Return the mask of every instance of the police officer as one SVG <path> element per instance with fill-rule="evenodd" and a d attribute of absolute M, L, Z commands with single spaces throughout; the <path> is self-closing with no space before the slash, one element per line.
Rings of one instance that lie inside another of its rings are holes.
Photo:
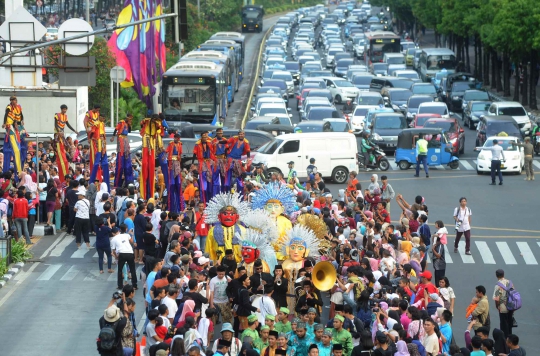
<path fill-rule="evenodd" d="M 427 156 L 428 142 L 424 139 L 424 135 L 420 134 L 418 139 L 416 143 L 416 161 L 417 159 L 416 172 L 415 177 L 419 177 L 419 174 L 420 164 L 423 164 L 424 169 L 426 174 L 426 178 L 429 178 L 429 174 L 427 162 Z"/>

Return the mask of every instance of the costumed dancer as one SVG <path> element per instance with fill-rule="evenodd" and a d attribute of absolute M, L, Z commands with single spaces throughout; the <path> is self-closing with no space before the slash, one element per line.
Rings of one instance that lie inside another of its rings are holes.
<path fill-rule="evenodd" d="M 249 210 L 249 206 L 247 202 L 243 201 L 238 193 L 231 194 L 229 193 L 220 193 L 212 198 L 209 202 L 204 212 L 206 223 L 215 225 L 210 228 L 207 236 L 206 247 L 206 251 L 209 255 L 210 259 L 216 262 L 224 255 L 226 250 L 232 250 L 236 261 L 238 264 L 242 259 L 241 241 L 236 235 L 244 236 L 245 228 L 239 224 L 242 217 L 246 215 Z"/>
<path fill-rule="evenodd" d="M 245 137 L 245 133 L 243 130 L 239 130 L 237 136 L 234 136 L 228 139 L 228 152 L 227 156 L 228 160 L 228 171 L 227 180 L 229 183 L 229 187 L 232 187 L 234 178 L 236 182 L 236 190 L 242 194 L 243 194 L 244 185 L 242 176 L 245 171 L 242 165 L 242 156 L 246 155 L 249 160 L 250 156 L 250 148 L 248 140 Z"/>
<path fill-rule="evenodd" d="M 267 236 L 261 232 L 249 228 L 245 230 L 243 235 L 237 234 L 236 237 L 241 240 L 242 250 L 242 261 L 240 265 L 246 267 L 246 273 L 249 277 L 253 276 L 255 262 L 259 259 L 261 260 L 263 269 L 262 272 L 267 273 L 272 273 L 277 262 L 274 249 L 267 238 Z"/>
<path fill-rule="evenodd" d="M 21 163 L 26 159 L 26 152 L 22 156 L 21 140 L 22 142 L 22 134 L 19 130 L 22 124 L 24 119 L 21 106 L 17 102 L 17 98 L 14 96 L 10 96 L 10 104 L 6 107 L 3 125 L 2 128 L 6 129 L 6 132 L 3 150 L 4 156 L 3 171 L 5 172 L 10 169 L 11 160 L 13 159 L 16 179 L 18 179 L 18 174 L 22 171 L 22 167 Z"/>
<path fill-rule="evenodd" d="M 216 158 L 216 165 L 215 169 L 213 173 L 213 184 L 214 194 L 222 193 L 230 191 L 230 181 L 228 176 L 228 172 L 229 166 L 227 156 L 227 139 L 223 137 L 223 129 L 219 127 L 216 131 L 216 137 L 212 141 L 214 147 Z"/>
<path fill-rule="evenodd" d="M 120 120 L 117 125 L 109 142 L 114 142 L 114 136 L 117 135 L 117 150 L 115 176 L 114 183 L 115 187 L 121 187 L 125 184 L 128 185 L 134 182 L 132 164 L 131 160 L 129 139 L 128 135 L 131 131 L 131 126 L 133 115 L 128 113 L 125 120 Z"/>
<path fill-rule="evenodd" d="M 168 170 L 163 173 L 168 176 L 167 181 L 171 184 L 167 187 L 168 195 L 168 208 L 170 212 L 178 213 L 184 209 L 184 201 L 182 191 L 181 166 L 182 144 L 180 141 L 180 134 L 176 133 L 174 136 L 174 141 L 170 142 L 166 150 L 167 156 Z"/>
<path fill-rule="evenodd" d="M 286 186 L 278 186 L 271 184 L 267 184 L 255 192 L 255 194 L 252 198 L 252 209 L 263 209 L 274 219 L 278 230 L 278 239 L 273 241 L 272 242 L 276 251 L 277 260 L 284 260 L 285 256 L 281 254 L 281 249 L 285 237 L 287 233 L 292 227 L 292 223 L 287 217 L 283 215 L 285 213 L 289 215 L 293 213 L 296 205 L 296 197 L 293 191 Z"/>
<path fill-rule="evenodd" d="M 199 174 L 199 184 L 200 200 L 205 203 L 211 200 L 214 194 L 213 187 L 213 174 L 216 160 L 215 155 L 214 146 L 208 136 L 208 132 L 202 132 L 200 140 L 197 141 L 193 150 L 193 160 L 198 159 L 200 171 Z"/>
<path fill-rule="evenodd" d="M 95 182 L 97 176 L 100 169 L 101 168 L 102 179 L 103 178 L 102 182 L 106 183 L 109 191 L 110 191 L 110 184 L 109 167 L 107 154 L 106 147 L 105 124 L 105 116 L 100 116 L 98 122 L 93 124 L 92 131 L 91 142 L 91 146 L 96 147 L 96 154 L 94 158 L 94 165 L 90 167 L 92 167 L 90 177 L 90 182 Z"/>
<path fill-rule="evenodd" d="M 158 162 L 162 172 L 163 172 L 163 176 L 165 185 L 165 187 L 169 187 L 169 175 L 165 173 L 168 172 L 169 165 L 167 159 L 168 155 L 166 151 L 157 152 L 158 158 Z M 163 113 L 159 113 L 159 118 L 161 122 L 162 131 L 159 139 L 161 143 L 161 147 L 164 147 L 162 142 L 162 138 L 164 137 L 166 132 L 169 132 L 169 126 L 167 122 Z M 160 195 L 162 195 L 164 191 L 160 191 Z"/>
<path fill-rule="evenodd" d="M 282 264 L 284 276 L 288 281 L 289 287 L 287 295 L 287 299 L 288 309 L 291 311 L 295 310 L 297 299 L 296 301 L 295 283 L 298 278 L 300 269 L 304 267 L 304 259 L 308 257 L 317 258 L 319 257 L 320 240 L 315 235 L 313 231 L 301 225 L 296 225 L 287 233 L 282 249 L 282 255 L 288 256 Z"/>
<path fill-rule="evenodd" d="M 66 148 L 67 144 L 65 136 L 65 126 L 69 127 L 73 132 L 78 133 L 71 125 L 68 120 L 67 113 L 68 107 L 64 104 L 60 106 L 61 111 L 54 116 L 54 139 L 53 144 L 56 155 L 57 162 L 58 166 L 58 175 L 61 182 L 65 182 L 65 177 L 68 173 L 69 166 L 69 162 L 66 155 Z"/>
<path fill-rule="evenodd" d="M 162 129 L 161 122 L 158 115 L 154 114 L 151 118 L 146 118 L 142 120 L 140 133 L 142 137 L 143 145 L 142 159 L 141 172 L 140 193 L 143 199 L 147 200 L 154 197 L 155 185 L 155 163 L 156 153 L 160 154 L 163 150 L 163 146 L 161 138 L 161 133 Z"/>
<path fill-rule="evenodd" d="M 99 122 L 100 112 L 100 105 L 96 104 L 92 110 L 87 111 L 84 119 L 83 124 L 87 133 L 88 140 L 90 148 L 89 157 L 89 167 L 94 167 L 94 161 L 98 148 L 94 146 L 91 137 L 93 130 L 93 126 Z"/>

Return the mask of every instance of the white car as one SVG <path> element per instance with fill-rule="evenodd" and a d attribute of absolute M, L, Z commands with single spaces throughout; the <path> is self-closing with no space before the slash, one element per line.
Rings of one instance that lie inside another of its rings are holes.
<path fill-rule="evenodd" d="M 45 35 L 45 39 L 47 42 L 58 39 L 58 28 L 47 28 L 47 31 Z"/>
<path fill-rule="evenodd" d="M 360 90 L 353 85 L 347 80 L 342 78 L 334 77 L 323 77 L 327 85 L 327 89 L 329 89 L 336 103 L 340 103 L 344 102 L 348 99 L 354 100 L 359 94 Z"/>
<path fill-rule="evenodd" d="M 516 121 L 522 133 L 530 130 L 531 128 L 530 114 L 525 109 L 519 102 L 507 101 L 502 101 L 498 102 L 493 102 L 488 110 L 489 115 L 505 115 L 512 116 Z"/>
<path fill-rule="evenodd" d="M 273 71 L 271 79 L 280 79 L 285 81 L 287 85 L 287 92 L 289 96 L 290 97 L 294 96 L 294 80 L 290 72 L 286 71 Z"/>
<path fill-rule="evenodd" d="M 447 107 L 446 103 L 440 102 L 424 102 L 419 105 L 417 112 L 417 114 L 437 114 L 441 115 L 442 118 L 449 119 L 451 114 Z"/>
<path fill-rule="evenodd" d="M 352 116 L 351 123 L 352 128 L 355 132 L 359 132 L 364 130 L 365 118 L 367 113 L 371 108 L 375 109 L 379 107 L 377 106 L 357 106 L 354 111 Z"/>
<path fill-rule="evenodd" d="M 491 171 L 491 163 L 492 153 L 489 148 L 493 146 L 493 140 L 497 140 L 499 145 L 504 148 L 504 159 L 501 163 L 501 172 L 512 172 L 518 174 L 520 174 L 524 165 L 524 154 L 523 149 L 517 146 L 513 146 L 511 142 L 516 142 L 521 139 L 514 136 L 501 137 L 499 136 L 492 136 L 487 139 L 483 147 L 480 147 L 475 150 L 480 151 L 478 155 L 476 169 L 478 174 Z"/>
<path fill-rule="evenodd" d="M 273 116 L 286 115 L 292 118 L 292 114 L 289 114 L 289 110 L 282 104 L 276 103 L 269 103 L 267 104 L 263 104 L 257 111 L 255 116 Z"/>

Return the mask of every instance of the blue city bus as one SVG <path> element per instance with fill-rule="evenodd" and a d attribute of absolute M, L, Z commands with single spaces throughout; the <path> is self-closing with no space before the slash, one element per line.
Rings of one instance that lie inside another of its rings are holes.
<path fill-rule="evenodd" d="M 225 70 L 225 75 L 227 87 L 237 88 L 238 86 L 237 75 L 236 77 L 237 70 L 234 64 L 234 57 L 233 59 L 228 55 L 222 52 L 216 51 L 192 51 L 183 56 L 179 61 L 210 61 L 215 63 L 223 65 Z M 234 92 L 231 97 L 228 90 L 228 100 L 229 104 L 234 101 Z"/>
<path fill-rule="evenodd" d="M 217 51 L 227 55 L 233 64 L 234 72 L 235 74 L 237 71 L 235 50 L 234 52 L 234 47 L 229 45 L 215 44 L 211 44 L 203 43 L 197 47 L 196 51 Z M 234 93 L 238 86 L 236 79 L 234 82 L 228 83 L 228 100 L 229 104 L 233 102 L 234 97 Z"/>
<path fill-rule="evenodd" d="M 185 60 L 177 63 L 163 74 L 161 88 L 161 99 L 162 111 L 167 122 L 172 126 L 179 122 L 206 123 L 216 124 L 220 116 L 227 117 L 227 89 L 224 66 L 210 61 L 189 61 Z"/>
<path fill-rule="evenodd" d="M 241 71 L 240 68 L 244 69 L 243 68 L 243 60 L 241 57 L 242 46 L 234 41 L 227 39 L 210 39 L 203 44 L 209 45 L 226 46 L 233 49 L 236 60 L 238 82 L 238 86 L 240 82 L 240 75 Z M 239 90 L 237 86 L 236 91 Z"/>
<path fill-rule="evenodd" d="M 239 71 L 238 76 L 240 83 L 243 79 L 245 56 L 245 36 L 238 32 L 218 32 L 210 38 L 211 40 L 218 39 L 223 39 L 235 41 L 236 43 L 240 44 L 241 48 L 239 59 L 238 64 L 239 62 Z"/>

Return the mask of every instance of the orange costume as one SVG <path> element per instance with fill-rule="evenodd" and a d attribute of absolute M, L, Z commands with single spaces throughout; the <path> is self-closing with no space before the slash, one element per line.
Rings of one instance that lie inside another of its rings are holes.
<path fill-rule="evenodd" d="M 214 196 L 213 185 L 217 183 L 213 181 L 213 175 L 216 158 L 215 153 L 215 147 L 212 143 L 211 139 L 208 139 L 206 133 L 201 139 L 197 141 L 193 150 L 193 156 L 196 157 L 199 163 L 199 182 L 200 198 L 202 202 L 207 202 Z M 218 180 L 217 184 L 219 184 Z"/>
<path fill-rule="evenodd" d="M 156 154 L 163 152 L 163 145 L 161 135 L 163 128 L 158 116 L 155 115 L 150 118 L 145 118 L 141 123 L 141 128 L 140 133 L 142 137 L 143 148 L 142 159 L 140 192 L 143 199 L 147 200 L 154 197 L 155 187 L 155 164 Z"/>
<path fill-rule="evenodd" d="M 65 177 L 68 173 L 69 166 L 69 162 L 66 155 L 66 148 L 68 145 L 65 138 L 65 129 L 66 125 L 74 132 L 78 132 L 69 124 L 67 114 L 62 112 L 58 112 L 60 113 L 55 114 L 54 119 L 55 126 L 54 127 L 54 148 L 56 152 L 57 161 L 58 165 L 58 173 L 60 181 L 63 182 L 65 181 Z M 67 107 L 64 108 L 67 110 Z"/>
<path fill-rule="evenodd" d="M 95 147 L 92 140 L 92 129 L 96 124 L 99 120 L 99 111 L 89 110 L 86 114 L 83 123 L 85 128 L 87 132 L 90 149 L 89 159 L 90 161 L 90 167 L 93 167 L 94 163 L 95 156 L 98 151 L 97 145 Z"/>
<path fill-rule="evenodd" d="M 164 172 L 170 176 L 168 180 L 169 184 L 167 188 L 168 194 L 168 205 L 169 211 L 177 213 L 183 210 L 184 200 L 183 202 L 181 167 L 182 144 L 180 141 L 176 142 L 175 141 L 169 143 L 166 151 L 168 160 L 168 172 Z M 175 140 L 179 139 L 179 137 L 175 137 Z"/>

